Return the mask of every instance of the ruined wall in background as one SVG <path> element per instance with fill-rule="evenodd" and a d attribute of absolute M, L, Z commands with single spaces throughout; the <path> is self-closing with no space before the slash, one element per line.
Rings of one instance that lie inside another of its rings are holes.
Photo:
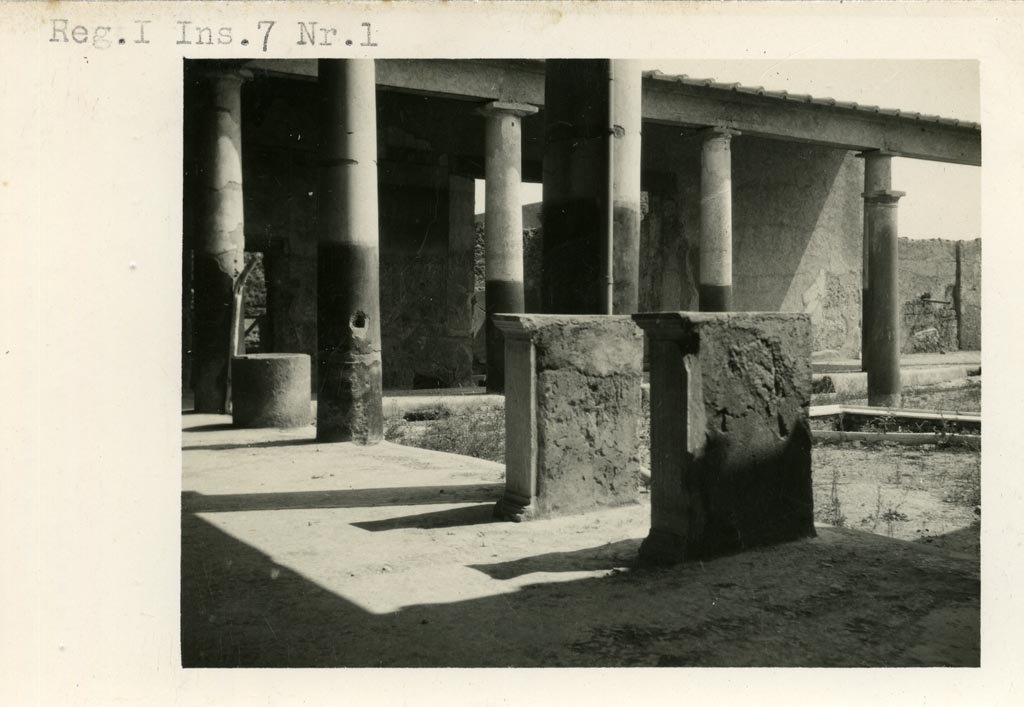
<path fill-rule="evenodd" d="M 958 333 L 955 300 L 957 273 L 956 242 L 937 239 L 914 239 L 900 238 L 898 245 L 898 283 L 901 318 L 900 349 L 902 353 L 934 352 L 958 350 Z"/>
<path fill-rule="evenodd" d="M 900 238 L 899 243 L 899 295 L 901 306 L 901 351 L 905 353 L 980 350 L 981 239 L 970 241 L 955 241 L 940 239 L 914 239 Z"/>
<path fill-rule="evenodd" d="M 964 350 L 981 350 L 981 310 L 982 244 L 980 239 L 959 242 L 960 278 L 960 285 L 958 289 L 960 314 L 959 325 L 959 349 Z"/>
<path fill-rule="evenodd" d="M 835 149 L 739 136 L 733 139 L 733 294 L 736 310 L 806 312 L 812 319 L 812 351 L 833 351 L 856 357 L 860 349 L 860 305 L 863 211 L 863 163 L 851 153 Z"/>

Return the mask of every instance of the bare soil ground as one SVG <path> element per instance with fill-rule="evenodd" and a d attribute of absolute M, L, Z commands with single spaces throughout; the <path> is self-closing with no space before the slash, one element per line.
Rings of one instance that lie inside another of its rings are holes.
<path fill-rule="evenodd" d="M 819 526 L 816 538 L 663 569 L 635 569 L 639 544 L 650 528 L 650 507 L 645 502 L 586 514 L 517 524 L 494 521 L 491 510 L 503 487 L 501 464 L 384 443 L 371 448 L 345 444 L 317 444 L 313 427 L 285 431 L 232 429 L 228 417 L 195 415 L 184 418 L 181 585 L 182 657 L 185 667 L 407 666 L 412 667 L 535 666 L 902 666 L 979 664 L 979 570 L 976 523 L 929 543 L 898 538 L 914 524 L 894 522 L 893 538 L 852 528 L 863 518 L 849 492 L 861 483 L 869 500 L 874 487 L 912 490 L 934 465 L 911 469 L 913 458 L 903 458 L 899 481 L 868 474 L 873 449 L 815 448 L 817 466 L 835 469 L 847 527 Z M 941 452 L 954 491 L 957 465 L 972 458 Z M 822 495 L 829 496 L 832 476 L 819 470 Z M 916 519 L 905 501 L 900 511 Z"/>
<path fill-rule="evenodd" d="M 411 446 L 316 444 L 314 427 L 283 431 L 233 429 L 226 416 L 185 416 L 183 436 L 182 553 L 182 660 L 186 667 L 763 666 L 977 666 L 980 662 L 980 455 L 978 451 L 882 445 L 816 445 L 812 450 L 818 538 L 668 568 L 644 570 L 635 567 L 639 545 L 651 525 L 649 501 L 583 515 L 516 524 L 495 522 L 491 511 L 503 487 L 500 462 L 504 454 L 504 419 L 500 406 L 417 421 L 389 420 L 387 438 Z M 465 457 L 422 450 L 412 446 L 455 452 Z"/>
<path fill-rule="evenodd" d="M 838 527 L 846 527 L 905 540 L 935 542 L 938 537 L 980 522 L 980 449 L 938 448 L 934 445 L 903 447 L 893 444 L 864 444 L 856 442 L 844 445 L 814 445 L 812 465 L 817 521 Z M 504 416 L 502 408 L 492 406 L 466 413 L 439 411 L 435 419 L 412 422 L 392 418 L 387 424 L 386 437 L 396 443 L 504 462 Z M 905 408 L 980 411 L 981 386 L 979 378 L 904 391 Z M 641 464 L 649 468 L 649 422 L 645 417 L 640 429 Z M 849 404 L 867 404 L 854 398 Z"/>
<path fill-rule="evenodd" d="M 841 446 L 817 445 L 813 448 L 813 478 L 816 521 L 839 527 L 846 527 L 905 540 L 921 540 L 932 543 L 940 536 L 980 523 L 980 453 L 967 450 L 939 450 L 932 447 L 910 447 L 853 444 Z M 976 547 L 960 549 L 977 552 Z"/>

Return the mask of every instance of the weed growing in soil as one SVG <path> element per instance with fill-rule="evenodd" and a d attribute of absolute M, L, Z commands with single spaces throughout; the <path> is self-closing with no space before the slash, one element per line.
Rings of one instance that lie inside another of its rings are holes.
<path fill-rule="evenodd" d="M 463 455 L 503 463 L 505 447 L 504 412 L 499 406 L 478 408 L 470 412 L 461 413 L 441 408 L 436 415 L 418 415 L 419 421 L 410 421 L 400 417 L 387 419 L 384 437 L 389 441 L 421 448 Z"/>
<path fill-rule="evenodd" d="M 967 465 L 956 473 L 951 479 L 943 500 L 956 505 L 980 507 L 981 503 L 981 476 L 980 459 L 975 459 L 973 464 Z"/>
<path fill-rule="evenodd" d="M 836 468 L 832 473 L 831 485 L 829 497 L 823 507 L 816 509 L 815 514 L 820 521 L 836 527 L 844 527 L 846 523 L 846 518 L 842 511 L 842 505 L 839 497 L 838 486 L 839 472 Z"/>
<path fill-rule="evenodd" d="M 902 391 L 902 407 L 908 409 L 944 410 L 952 412 L 981 412 L 981 378 L 970 378 L 932 385 L 906 388 Z M 812 393 L 812 405 L 836 404 L 866 405 L 868 401 L 862 393 L 829 393 L 823 390 Z"/>
<path fill-rule="evenodd" d="M 882 486 L 878 486 L 876 492 L 876 500 L 874 512 L 863 519 L 864 524 L 870 523 L 872 532 L 877 531 L 880 522 L 885 522 L 886 534 L 892 538 L 895 534 L 896 524 L 909 521 L 910 517 L 901 511 L 902 502 L 894 506 L 889 502 L 883 500 Z"/>

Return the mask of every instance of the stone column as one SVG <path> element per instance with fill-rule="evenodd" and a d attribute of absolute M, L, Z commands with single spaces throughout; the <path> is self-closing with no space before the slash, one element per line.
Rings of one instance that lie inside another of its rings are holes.
<path fill-rule="evenodd" d="M 713 312 L 730 311 L 732 307 L 732 195 L 731 172 L 731 138 L 739 132 L 714 126 L 703 131 L 701 178 L 701 218 L 699 309 L 703 311 Z"/>
<path fill-rule="evenodd" d="M 321 112 L 323 162 L 318 203 L 317 333 L 318 337 L 318 367 L 317 440 L 323 442 L 352 441 L 369 445 L 382 439 L 382 384 L 380 327 L 375 69 L 373 60 L 320 59 L 318 65 Z"/>
<path fill-rule="evenodd" d="M 870 338 L 872 315 L 869 305 L 869 250 L 868 223 L 870 206 L 865 198 L 864 209 L 862 276 L 861 364 L 863 372 L 869 371 L 869 350 L 867 344 Z M 891 160 L 892 154 L 883 150 L 872 150 L 857 154 L 864 159 L 864 194 L 870 194 L 878 191 L 891 189 Z"/>
<path fill-rule="evenodd" d="M 198 160 L 199 204 L 194 253 L 195 327 L 194 351 L 195 357 L 195 412 L 223 414 L 227 412 L 226 383 L 228 368 L 233 282 L 244 267 L 244 232 L 241 154 L 241 86 L 245 76 L 239 71 L 223 71 L 206 75 L 206 104 L 197 129 L 200 155 Z"/>
<path fill-rule="evenodd" d="M 545 139 L 543 173 L 543 234 L 541 305 L 544 312 L 566 314 L 596 314 L 605 312 L 602 306 L 607 288 L 605 247 L 608 221 L 608 110 L 609 88 L 607 60 L 553 59 L 545 62 Z"/>
<path fill-rule="evenodd" d="M 670 564 L 815 535 L 811 475 L 811 440 L 807 414 L 811 391 L 811 324 L 808 314 L 750 312 L 726 313 L 663 312 L 632 315 L 647 335 L 650 353 L 651 467 L 651 530 L 640 549 L 641 563 Z"/>
<path fill-rule="evenodd" d="M 496 313 L 521 313 L 525 311 L 524 295 L 523 232 L 521 190 L 522 144 L 521 118 L 536 113 L 538 109 L 530 105 L 512 103 L 491 102 L 478 111 L 486 117 L 485 175 L 485 272 L 487 391 L 501 393 L 504 389 L 504 344 L 502 334 L 493 323 L 492 315 Z"/>
<path fill-rule="evenodd" d="M 505 401 L 506 439 L 506 491 L 494 510 L 497 517 L 509 520 L 573 514 L 637 501 L 639 477 L 638 438 L 641 398 L 642 333 L 627 316 L 606 315 L 572 316 L 568 315 L 495 315 L 495 322 L 505 335 L 507 370 Z"/>
<path fill-rule="evenodd" d="M 629 60 L 611 60 L 611 87 L 613 150 L 612 168 L 613 188 L 613 221 L 614 277 L 613 312 L 619 314 L 630 314 L 639 311 L 639 279 L 641 204 L 642 73 L 640 62 Z"/>
<path fill-rule="evenodd" d="M 898 289 L 898 201 L 905 193 L 883 189 L 864 194 L 866 214 L 866 228 L 868 239 L 868 297 L 870 328 L 867 341 L 868 363 L 868 397 L 870 406 L 887 407 L 899 407 L 901 402 L 900 357 L 900 311 Z"/>

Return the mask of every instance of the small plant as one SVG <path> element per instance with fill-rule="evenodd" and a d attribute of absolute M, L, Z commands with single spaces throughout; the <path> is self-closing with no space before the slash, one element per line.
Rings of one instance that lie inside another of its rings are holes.
<path fill-rule="evenodd" d="M 503 410 L 499 407 L 486 407 L 462 414 L 447 410 L 443 413 L 423 420 L 423 416 L 417 415 L 420 419 L 413 421 L 401 418 L 389 420 L 385 433 L 385 438 L 396 443 L 427 449 L 474 457 L 499 462 L 504 462 L 505 431 Z"/>
<path fill-rule="evenodd" d="M 888 508 L 882 515 L 882 520 L 886 521 L 887 531 L 887 535 L 891 538 L 894 534 L 895 523 L 900 522 L 905 522 L 909 520 L 909 516 L 899 511 L 897 506 Z"/>
<path fill-rule="evenodd" d="M 832 473 L 831 485 L 830 490 L 829 497 L 822 511 L 822 521 L 836 527 L 844 527 L 846 523 L 846 518 L 842 511 L 842 505 L 839 497 L 838 488 L 839 471 L 836 468 Z"/>
<path fill-rule="evenodd" d="M 886 526 L 886 534 L 890 537 L 894 536 L 896 524 L 910 520 L 909 516 L 899 510 L 903 503 L 894 506 L 883 501 L 882 487 L 878 485 L 876 495 L 876 504 L 874 512 L 863 520 L 864 525 L 870 523 L 872 532 L 877 532 L 878 526 L 880 522 L 885 522 Z"/>
<path fill-rule="evenodd" d="M 943 500 L 956 505 L 979 508 L 981 504 L 981 476 L 980 459 L 975 459 L 972 464 L 968 465 L 954 476 L 951 486 L 947 490 Z"/>
<path fill-rule="evenodd" d="M 407 435 L 408 425 L 406 421 L 400 416 L 384 418 L 384 436 L 385 440 L 401 444 Z"/>
<path fill-rule="evenodd" d="M 878 524 L 883 514 L 882 507 L 882 491 L 881 486 L 878 486 L 876 490 L 876 505 L 874 513 L 866 517 L 863 522 L 871 524 L 871 531 L 876 533 Z"/>

